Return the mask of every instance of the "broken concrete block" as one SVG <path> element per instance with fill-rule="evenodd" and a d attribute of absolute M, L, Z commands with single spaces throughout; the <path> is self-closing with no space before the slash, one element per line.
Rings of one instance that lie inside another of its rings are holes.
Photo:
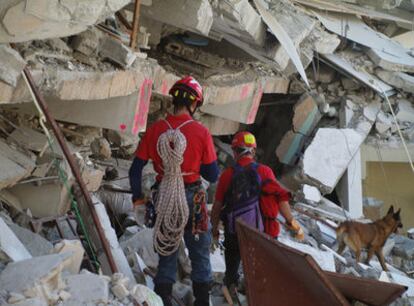
<path fill-rule="evenodd" d="M 70 275 L 64 278 L 66 286 L 65 290 L 70 294 L 69 298 L 60 305 L 66 306 L 83 305 L 96 304 L 103 303 L 104 304 L 108 303 L 109 291 L 109 284 L 108 280 L 104 277 L 91 273 L 84 273 L 86 274 Z"/>
<path fill-rule="evenodd" d="M 269 7 L 269 11 L 278 21 L 282 25 L 288 36 L 292 41 L 295 47 L 299 47 L 300 43 L 307 37 L 316 25 L 316 20 L 307 15 L 298 9 L 291 3 L 288 1 L 278 1 L 272 3 Z M 280 67 L 281 70 L 285 70 L 289 62 L 290 57 L 287 51 L 280 45 L 275 48 L 273 57 Z"/>
<path fill-rule="evenodd" d="M 365 135 L 349 128 L 345 129 L 320 128 L 317 132 L 312 142 L 306 150 L 303 157 L 303 171 L 306 176 L 316 184 L 323 193 L 329 193 L 333 190 L 345 171 L 369 132 L 369 128 Z"/>
<path fill-rule="evenodd" d="M 26 65 L 26 63 L 17 51 L 8 46 L 9 45 L 0 44 L 0 57 L 1 61 L 0 66 L 0 80 L 14 87 L 16 87 L 18 79 L 19 79 L 23 70 Z"/>
<path fill-rule="evenodd" d="M 119 65 L 125 69 L 129 67 L 135 62 L 136 56 L 130 49 L 121 42 L 115 39 L 108 37 L 103 38 L 99 47 L 99 53 L 102 57 L 107 59 Z"/>
<path fill-rule="evenodd" d="M 53 244 L 38 234 L 34 233 L 31 231 L 16 224 L 12 223 L 8 225 L 9 227 L 26 248 L 33 257 L 46 255 L 50 253 L 51 249 L 53 248 Z"/>
<path fill-rule="evenodd" d="M 379 112 L 377 116 L 377 119 L 375 123 L 375 128 L 378 133 L 383 134 L 393 127 L 393 120 L 391 115 L 388 114 L 383 112 Z"/>
<path fill-rule="evenodd" d="M 40 256 L 9 264 L 0 275 L 0 287 L 7 292 L 12 292 L 21 293 L 28 297 L 39 297 L 48 300 L 53 291 L 64 288 L 61 277 L 62 268 L 69 258 L 71 254 L 54 254 L 52 255 Z"/>
<path fill-rule="evenodd" d="M 40 1 L 25 1 L 13 2 L 0 6 L 0 16 L 4 16 L 0 28 L 0 42 L 22 42 L 37 39 L 42 39 L 58 37 L 65 37 L 76 34 L 85 30 L 90 26 L 96 24 L 120 9 L 131 1 L 127 0 L 111 0 L 107 1 L 95 0 L 65 1 L 58 2 L 51 0 L 44 0 Z"/>
<path fill-rule="evenodd" d="M 8 303 L 13 304 L 20 302 L 26 299 L 25 296 L 19 293 L 17 293 L 13 292 L 9 294 Z"/>
<path fill-rule="evenodd" d="M 395 255 L 402 257 L 406 259 L 414 259 L 414 240 L 405 237 L 400 235 L 395 235 L 394 239 L 395 243 L 395 245 L 392 251 Z"/>
<path fill-rule="evenodd" d="M 112 293 L 120 300 L 122 300 L 128 296 L 130 294 L 128 289 L 122 284 L 117 284 L 111 287 L 111 289 Z"/>
<path fill-rule="evenodd" d="M 356 90 L 360 88 L 362 86 L 359 83 L 352 79 L 346 78 L 347 77 L 342 77 L 341 79 L 341 83 L 344 89 L 347 90 Z"/>
<path fill-rule="evenodd" d="M 73 51 L 66 43 L 65 41 L 59 38 L 52 38 L 54 39 L 50 39 L 46 40 L 46 42 L 53 50 L 58 51 L 62 51 L 70 53 Z"/>
<path fill-rule="evenodd" d="M 52 252 L 55 253 L 59 254 L 67 252 L 71 253 L 71 259 L 65 267 L 65 270 L 69 271 L 70 273 L 75 274 L 79 273 L 80 268 L 84 255 L 85 251 L 83 247 L 81 242 L 78 240 L 62 240 L 61 242 L 57 243 L 54 247 Z"/>
<path fill-rule="evenodd" d="M 213 11 L 210 2 L 207 0 L 195 0 L 190 2 L 183 0 L 153 0 L 151 6 L 143 6 L 141 9 L 141 14 L 146 17 L 188 31 L 202 34 L 207 37 L 213 24 Z"/>
<path fill-rule="evenodd" d="M 315 81 L 320 82 L 326 84 L 331 84 L 334 79 L 336 75 L 336 70 L 335 70 L 329 66 L 322 63 L 321 64 L 317 72 L 316 79 Z"/>
<path fill-rule="evenodd" d="M 315 187 L 314 186 L 310 186 L 305 184 L 302 189 L 304 196 L 305 199 L 311 202 L 316 203 L 320 202 L 322 198 L 320 191 Z"/>
<path fill-rule="evenodd" d="M 248 43 L 252 43 L 259 46 L 264 46 L 266 30 L 264 24 L 262 21 L 260 16 L 253 7 L 247 0 L 236 0 L 230 5 L 223 2 L 217 2 L 214 8 L 214 20 L 212 28 L 212 32 L 223 33 L 223 32 L 238 38 Z"/>
<path fill-rule="evenodd" d="M 69 191 L 66 186 L 57 179 L 55 180 L 51 180 L 45 181 L 41 186 L 31 183 L 18 184 L 8 190 L 9 192 L 15 196 L 20 201 L 22 208 L 29 208 L 35 217 L 41 217 L 60 216 L 66 213 L 70 208 L 70 200 Z M 72 183 L 70 178 L 69 183 L 69 187 Z M 48 206 L 44 204 L 48 202 Z"/>
<path fill-rule="evenodd" d="M 200 117 L 200 120 L 204 126 L 208 128 L 210 132 L 213 136 L 228 135 L 232 135 L 236 133 L 239 129 L 240 127 L 240 123 L 235 121 L 229 120 L 214 116 L 212 116 L 205 114 Z"/>
<path fill-rule="evenodd" d="M 406 295 L 411 298 L 414 297 L 414 281 L 413 279 L 403 275 L 396 273 L 391 272 L 387 274 L 391 279 L 390 278 L 391 282 L 399 284 L 405 286 L 409 287 L 408 288 L 404 295 Z"/>
<path fill-rule="evenodd" d="M 386 257 L 390 254 L 393 249 L 395 245 L 395 240 L 391 238 L 388 238 L 385 243 L 383 247 L 382 252 L 384 256 L 385 257 Z"/>
<path fill-rule="evenodd" d="M 83 54 L 83 55 L 90 56 L 95 55 L 97 54 L 100 40 L 103 36 L 101 31 L 94 27 L 91 28 L 81 33 L 73 38 L 71 42 L 71 46 L 74 50 L 79 52 Z"/>
<path fill-rule="evenodd" d="M 151 268 L 155 268 L 158 266 L 158 262 L 159 258 L 157 253 L 154 251 L 153 244 L 153 229 L 149 229 L 145 228 L 147 229 L 143 229 L 137 233 L 131 238 L 125 241 L 121 242 L 121 246 L 125 253 L 128 254 L 135 252 L 139 254 L 139 255 L 144 261 L 147 266 Z"/>
<path fill-rule="evenodd" d="M 294 114 L 292 122 L 293 130 L 289 131 L 285 134 L 276 150 L 276 155 L 283 164 L 294 165 L 298 159 L 301 152 L 305 144 L 306 136 L 311 134 L 322 117 L 321 113 L 319 111 L 317 101 L 318 97 L 307 94 L 303 94 L 293 108 Z"/>
<path fill-rule="evenodd" d="M 99 169 L 95 169 L 90 167 L 86 167 L 83 171 L 82 173 L 82 177 L 85 183 L 88 190 L 88 191 L 92 192 L 96 192 L 101 186 L 102 181 L 105 174 L 105 172 Z"/>
<path fill-rule="evenodd" d="M 410 93 L 414 93 L 414 77 L 410 75 L 403 72 L 393 71 L 389 71 L 378 69 L 376 72 L 376 74 L 380 79 L 389 84 L 405 91 Z"/>
<path fill-rule="evenodd" d="M 97 158 L 106 159 L 110 159 L 112 154 L 110 145 L 108 141 L 104 138 L 97 138 L 91 143 L 90 147 L 92 152 Z"/>
<path fill-rule="evenodd" d="M 322 251 L 307 245 L 297 242 L 291 240 L 283 237 L 281 237 L 278 241 L 288 246 L 310 255 L 318 263 L 322 270 L 333 272 L 336 272 L 334 256 L 331 252 L 326 251 Z"/>
<path fill-rule="evenodd" d="M 414 228 L 411 228 L 407 230 L 407 234 L 408 238 L 413 239 L 414 239 Z"/>
<path fill-rule="evenodd" d="M 0 140 L 0 189 L 15 185 L 18 181 L 30 175 L 34 168 L 35 164 L 31 157 L 27 155 L 22 153 L 16 149 L 14 149 L 4 142 Z"/>
<path fill-rule="evenodd" d="M 376 64 L 387 70 L 398 71 L 414 71 L 414 58 L 409 55 L 406 49 L 396 42 L 368 26 L 360 19 L 356 16 L 347 16 L 347 25 L 348 29 L 345 36 L 342 26 L 342 21 L 343 15 L 338 13 L 326 13 L 322 14 L 316 14 L 318 18 L 328 30 L 347 38 L 348 39 L 370 48 L 367 53 L 371 60 Z"/>
<path fill-rule="evenodd" d="M 4 220 L 0 216 L 0 251 L 5 253 L 10 260 L 16 262 L 23 260 L 32 258 L 31 254 L 28 251 L 25 247 L 16 236 L 13 232 L 7 225 Z"/>
<path fill-rule="evenodd" d="M 139 284 L 136 284 L 131 290 L 131 294 L 138 303 L 142 304 L 147 303 L 148 305 L 155 306 L 160 306 L 164 305 L 160 297 L 153 291 L 147 287 Z"/>
<path fill-rule="evenodd" d="M 293 126 L 293 130 L 298 133 L 305 135 L 310 135 L 313 131 L 317 124 L 320 120 L 322 116 L 319 111 L 317 101 L 318 97 L 312 96 L 308 94 L 303 94 L 293 108 L 294 116 L 292 122 Z"/>
<path fill-rule="evenodd" d="M 8 301 L 10 304 L 3 305 L 6 306 L 48 306 L 48 302 L 44 299 L 36 297 L 34 298 L 25 299 L 14 303 Z"/>
<path fill-rule="evenodd" d="M 24 126 L 22 126 L 15 129 L 8 137 L 8 141 L 12 142 L 16 142 L 23 147 L 38 153 L 45 152 L 52 155 L 63 159 L 64 155 L 62 150 L 57 140 L 53 134 L 52 137 L 52 149 L 50 149 L 49 143 L 46 135 L 38 131 Z M 69 148 L 73 152 L 77 151 L 72 144 L 68 143 Z"/>
<path fill-rule="evenodd" d="M 414 108 L 411 102 L 407 100 L 399 100 L 398 103 L 398 112 L 396 113 L 396 117 L 399 121 L 404 122 L 409 122 L 414 123 Z"/>

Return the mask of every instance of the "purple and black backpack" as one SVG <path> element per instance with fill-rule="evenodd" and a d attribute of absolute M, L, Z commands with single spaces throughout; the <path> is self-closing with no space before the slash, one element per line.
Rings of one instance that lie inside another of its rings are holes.
<path fill-rule="evenodd" d="M 256 163 L 252 163 L 244 167 L 237 164 L 233 168 L 233 173 L 229 189 L 225 194 L 223 211 L 222 216 L 227 231 L 232 234 L 236 234 L 235 226 L 236 220 L 239 218 L 248 225 L 263 231 L 263 222 L 260 210 L 261 179 L 257 171 L 259 165 Z"/>

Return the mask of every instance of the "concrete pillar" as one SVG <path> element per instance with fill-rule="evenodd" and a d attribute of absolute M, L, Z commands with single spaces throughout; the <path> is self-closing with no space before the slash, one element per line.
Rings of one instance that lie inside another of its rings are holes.
<path fill-rule="evenodd" d="M 362 185 L 362 171 L 361 154 L 361 150 L 358 150 L 354 157 L 348 166 L 348 168 L 337 185 L 336 190 L 342 206 L 344 208 L 350 213 L 351 218 L 359 218 L 363 216 L 363 208 Z M 353 112 L 345 103 L 341 109 L 340 116 L 340 123 L 341 127 L 345 128 L 351 120 L 353 116 Z"/>

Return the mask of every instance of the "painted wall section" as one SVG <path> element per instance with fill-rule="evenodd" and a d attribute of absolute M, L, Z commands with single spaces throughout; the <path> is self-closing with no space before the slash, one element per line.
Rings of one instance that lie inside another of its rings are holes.
<path fill-rule="evenodd" d="M 404 224 L 403 232 L 414 226 L 414 175 L 412 172 L 408 163 L 392 162 L 383 163 L 385 172 L 387 179 L 384 177 L 380 162 L 368 162 L 366 166 L 366 177 L 363 181 L 363 193 L 364 197 L 373 197 L 378 199 L 384 201 L 383 215 L 392 203 L 397 202 L 396 206 L 401 208 L 402 223 Z M 389 189 L 387 186 L 386 181 L 389 181 Z"/>

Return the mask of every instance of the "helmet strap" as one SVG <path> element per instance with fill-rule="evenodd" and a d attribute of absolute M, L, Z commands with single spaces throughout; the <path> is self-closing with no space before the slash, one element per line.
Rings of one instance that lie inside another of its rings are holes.
<path fill-rule="evenodd" d="M 237 148 L 242 150 L 235 150 L 235 151 L 237 154 L 237 160 L 244 156 L 248 154 L 253 154 L 253 152 L 254 148 L 242 147 Z"/>

